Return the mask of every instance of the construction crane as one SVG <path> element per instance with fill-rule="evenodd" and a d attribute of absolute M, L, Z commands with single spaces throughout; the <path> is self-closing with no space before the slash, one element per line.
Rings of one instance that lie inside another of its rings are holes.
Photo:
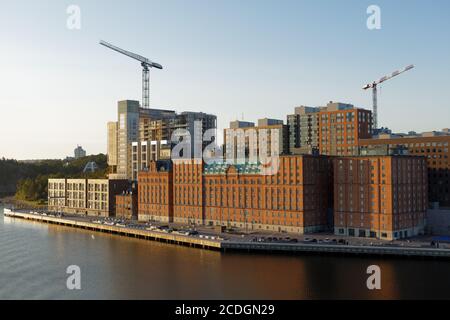
<path fill-rule="evenodd" d="M 405 69 L 395 71 L 391 74 L 387 76 L 385 76 L 381 78 L 377 81 L 375 81 L 364 86 L 363 89 L 366 90 L 370 88 L 372 88 L 373 100 L 373 128 L 376 129 L 378 128 L 378 123 L 377 92 L 377 86 L 382 83 L 394 77 L 399 75 L 404 72 L 405 72 L 414 68 L 414 65 L 410 65 L 404 68 Z"/>
<path fill-rule="evenodd" d="M 150 92 L 150 88 L 149 81 L 150 83 L 149 69 L 151 68 L 164 69 L 160 64 L 153 62 L 146 58 L 137 54 L 124 50 L 111 44 L 101 40 L 99 43 L 104 46 L 141 62 L 142 70 L 142 102 L 143 108 L 149 108 L 150 103 L 149 100 Z"/>

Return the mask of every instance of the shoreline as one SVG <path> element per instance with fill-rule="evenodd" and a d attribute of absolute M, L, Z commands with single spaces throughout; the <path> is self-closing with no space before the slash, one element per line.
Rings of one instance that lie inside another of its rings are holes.
<path fill-rule="evenodd" d="M 328 255 L 378 257 L 426 258 L 441 259 L 450 259 L 450 249 L 444 249 L 426 248 L 416 247 L 387 247 L 360 245 L 318 244 L 292 243 L 260 243 L 220 239 L 207 239 L 194 236 L 188 236 L 177 234 L 131 228 L 127 227 L 99 224 L 91 222 L 81 221 L 72 218 L 62 218 L 39 215 L 19 210 L 15 210 L 5 209 L 4 215 L 7 217 L 65 226 L 75 228 L 79 228 L 92 231 L 108 233 L 117 235 L 146 240 L 163 242 L 172 244 L 225 252 L 284 254 L 311 254 Z"/>
<path fill-rule="evenodd" d="M 28 208 L 37 209 L 43 209 L 47 207 L 48 206 L 44 204 L 40 205 L 36 202 L 16 199 L 14 195 L 7 195 L 3 196 L 0 196 L 0 204 L 5 205 L 3 206 L 9 205 L 13 205 L 18 207 L 22 209 L 30 209 Z"/>

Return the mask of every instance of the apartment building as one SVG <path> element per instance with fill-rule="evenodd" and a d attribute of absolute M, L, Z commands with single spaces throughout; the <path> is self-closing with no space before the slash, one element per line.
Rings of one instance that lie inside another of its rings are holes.
<path fill-rule="evenodd" d="M 118 122 L 108 122 L 107 125 L 107 161 L 108 165 L 111 169 L 112 172 L 117 172 L 118 158 Z"/>
<path fill-rule="evenodd" d="M 331 186 L 329 176 L 331 163 L 327 157 L 305 156 L 281 156 L 279 169 L 277 174 L 268 176 L 261 175 L 258 165 L 252 164 L 235 165 L 223 164 L 215 164 L 204 166 L 204 192 L 205 224 L 210 225 L 220 225 L 228 227 L 237 227 L 248 231 L 255 230 L 265 230 L 279 232 L 306 233 L 325 230 L 329 227 L 329 219 L 331 215 Z"/>
<path fill-rule="evenodd" d="M 171 155 L 171 145 L 170 141 L 164 140 L 154 140 L 152 141 L 138 141 L 132 142 L 131 147 L 131 152 L 132 174 L 131 180 L 136 181 L 138 180 L 138 172 L 146 170 L 152 161 L 165 160 L 170 159 Z"/>
<path fill-rule="evenodd" d="M 224 129 L 224 141 L 226 160 L 235 159 L 241 163 L 248 161 L 257 163 L 261 156 L 269 156 L 274 152 L 279 155 L 287 154 L 289 146 L 288 143 L 288 127 L 284 125 L 282 120 L 264 118 L 258 120 L 258 127 L 252 122 L 240 121 L 238 120 L 230 122 L 230 128 Z"/>
<path fill-rule="evenodd" d="M 173 221 L 177 223 L 190 224 L 204 224 L 205 216 L 203 184 L 203 170 L 204 164 L 201 159 L 191 159 L 187 160 L 173 160 Z"/>
<path fill-rule="evenodd" d="M 450 133 L 447 128 L 439 132 L 428 132 L 419 134 L 415 133 L 403 134 L 381 134 L 371 139 L 362 139 L 359 141 L 361 152 L 366 152 L 366 150 L 382 146 L 386 146 L 390 149 L 402 148 L 407 150 L 410 155 L 422 156 L 426 158 L 428 173 L 428 197 L 430 202 L 437 203 L 442 207 L 450 207 L 450 155 L 449 151 L 450 137 Z"/>
<path fill-rule="evenodd" d="M 173 222 L 173 181 L 172 162 L 169 160 L 162 160 L 158 161 L 152 161 L 146 169 L 138 173 L 138 221 Z"/>
<path fill-rule="evenodd" d="M 292 154 L 312 154 L 319 153 L 323 155 L 342 156 L 355 156 L 359 154 L 359 139 L 366 139 L 372 137 L 372 115 L 371 111 L 354 107 L 353 105 L 336 102 L 330 102 L 324 107 L 310 107 L 302 106 L 295 108 L 295 113 L 287 116 L 288 130 L 289 134 L 289 152 Z"/>
<path fill-rule="evenodd" d="M 193 225 L 219 225 L 231 228 L 235 227 L 248 230 L 263 230 L 305 233 L 328 229 L 332 216 L 331 203 L 330 160 L 326 157 L 306 156 L 281 156 L 278 174 L 268 176 L 262 175 L 257 164 L 232 165 L 223 163 L 206 165 L 200 160 L 175 160 L 171 169 L 154 161 L 150 169 L 139 173 L 139 220 L 172 222 Z"/>
<path fill-rule="evenodd" d="M 327 106 L 320 109 L 319 116 L 319 151 L 321 155 L 355 156 L 359 154 L 359 139 L 364 139 L 371 138 L 372 126 L 372 112 L 368 110 L 357 108 L 349 104 L 330 102 Z"/>
<path fill-rule="evenodd" d="M 108 123 L 108 162 L 111 172 L 108 178 L 115 179 L 127 179 L 136 181 L 138 172 L 145 169 L 151 161 L 170 158 L 172 149 L 175 143 L 171 138 L 187 139 L 190 135 L 190 153 L 193 158 L 196 142 L 201 146 L 197 149 L 201 151 L 211 142 L 203 142 L 203 134 L 210 129 L 216 129 L 216 116 L 200 112 L 183 112 L 179 114 L 172 110 L 158 109 L 141 109 L 138 101 L 126 100 L 118 102 L 118 121 Z"/>
<path fill-rule="evenodd" d="M 67 189 L 66 198 L 66 206 L 67 212 L 77 214 L 84 214 L 87 206 L 87 179 L 66 179 L 66 191 Z"/>
<path fill-rule="evenodd" d="M 50 211 L 58 211 L 58 208 L 62 208 L 66 206 L 67 205 L 66 200 L 66 179 L 49 179 L 48 186 L 48 207 Z"/>
<path fill-rule="evenodd" d="M 319 152 L 319 114 L 320 108 L 314 107 L 301 106 L 295 108 L 295 113 L 287 116 L 288 135 L 289 153 L 294 154 L 314 154 Z"/>
<path fill-rule="evenodd" d="M 123 218 L 129 220 L 138 220 L 138 200 L 137 193 L 129 190 L 123 193 L 116 196 L 115 216 L 118 218 Z"/>
<path fill-rule="evenodd" d="M 334 228 L 335 234 L 340 235 L 377 238 L 385 240 L 389 240 L 409 237 L 423 233 L 428 200 L 427 195 L 427 168 L 424 157 L 405 156 L 363 156 L 359 157 L 338 157 L 333 160 L 334 170 Z"/>
<path fill-rule="evenodd" d="M 109 179 L 130 179 L 132 174 L 131 163 L 131 142 L 137 140 L 139 131 L 140 106 L 139 101 L 127 100 L 118 102 L 118 122 L 109 122 L 107 126 L 108 132 L 108 163 L 110 167 Z"/>
<path fill-rule="evenodd" d="M 48 186 L 49 191 L 48 196 L 48 209 L 51 211 L 94 216 L 115 216 L 115 196 L 127 190 L 129 185 L 128 180 L 89 179 L 48 179 Z"/>

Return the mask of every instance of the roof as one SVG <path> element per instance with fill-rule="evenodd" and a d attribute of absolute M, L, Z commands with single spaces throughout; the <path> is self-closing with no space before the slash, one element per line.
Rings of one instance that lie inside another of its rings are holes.
<path fill-rule="evenodd" d="M 240 174 L 259 174 L 260 172 L 260 163 L 250 163 L 238 164 L 216 163 L 212 163 L 214 164 L 209 164 L 205 165 L 204 170 L 204 174 L 208 175 L 209 173 L 210 175 L 217 174 L 225 174 L 227 173 L 229 168 L 233 167 L 236 168 L 237 173 Z"/>

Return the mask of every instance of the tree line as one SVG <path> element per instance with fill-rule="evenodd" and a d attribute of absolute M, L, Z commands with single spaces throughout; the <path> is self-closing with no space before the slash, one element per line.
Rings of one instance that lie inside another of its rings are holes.
<path fill-rule="evenodd" d="M 44 202 L 47 200 L 48 191 L 47 186 L 49 178 L 106 178 L 108 168 L 106 155 L 101 154 L 70 160 L 42 160 L 30 162 L 26 162 L 10 159 L 0 158 L 0 195 L 15 195 L 16 199 L 22 200 Z M 83 169 L 89 161 L 94 161 L 98 167 L 97 172 L 83 173 Z"/>

